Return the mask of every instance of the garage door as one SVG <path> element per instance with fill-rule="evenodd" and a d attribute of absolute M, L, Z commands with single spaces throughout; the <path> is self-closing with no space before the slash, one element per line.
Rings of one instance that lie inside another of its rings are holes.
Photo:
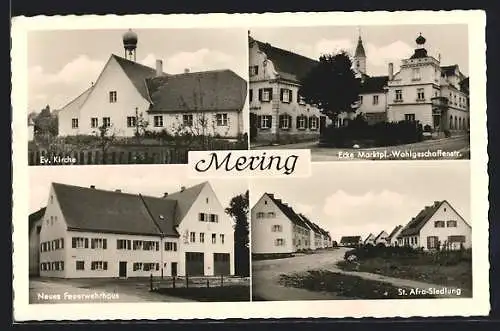
<path fill-rule="evenodd" d="M 204 274 L 204 253 L 196 252 L 186 252 L 186 273 L 191 276 L 203 276 Z"/>
<path fill-rule="evenodd" d="M 214 253 L 214 274 L 217 275 L 230 275 L 230 254 L 228 253 Z"/>

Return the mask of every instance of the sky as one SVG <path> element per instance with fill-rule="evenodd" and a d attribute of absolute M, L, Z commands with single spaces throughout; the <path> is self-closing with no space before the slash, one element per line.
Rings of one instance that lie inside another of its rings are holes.
<path fill-rule="evenodd" d="M 431 205 L 434 201 L 447 200 L 467 222 L 473 226 L 470 213 L 470 163 L 466 161 L 408 161 L 388 162 L 344 162 L 312 163 L 312 175 L 308 178 L 269 178 L 251 181 L 250 188 L 250 206 L 252 207 L 265 192 L 274 194 L 276 198 L 281 199 L 295 210 L 302 213 L 329 232 L 334 240 L 340 241 L 341 236 L 361 235 L 364 239 L 371 232 L 376 235 L 383 230 L 390 233 L 396 225 L 405 225 L 427 205 Z"/>
<path fill-rule="evenodd" d="M 206 181 L 202 179 L 187 179 L 187 172 L 188 168 L 184 165 L 134 165 L 133 167 L 121 165 L 107 165 L 103 166 L 59 166 L 29 167 L 30 185 L 30 214 L 46 206 L 51 183 L 54 182 L 85 187 L 95 185 L 96 189 L 112 190 L 121 189 L 123 193 L 130 193 L 158 197 L 162 197 L 165 192 L 172 193 L 179 191 L 181 186 L 190 187 Z M 208 179 L 214 191 L 224 208 L 228 207 L 232 197 L 246 192 L 248 185 L 245 178 L 228 178 L 226 179 Z"/>
<path fill-rule="evenodd" d="M 437 25 L 422 25 L 374 26 L 345 26 L 265 28 L 250 29 L 252 37 L 260 41 L 267 42 L 274 46 L 288 50 L 317 60 L 321 54 L 336 52 L 340 50 L 345 50 L 353 56 L 357 43 L 359 33 L 361 35 L 367 58 L 367 74 L 373 76 L 388 74 L 388 63 L 394 63 L 394 69 L 397 73 L 402 59 L 410 58 L 416 46 L 415 39 L 421 33 L 426 39 L 425 47 L 429 54 L 437 58 L 441 53 L 441 65 L 447 65 L 458 64 L 462 72 L 467 76 L 469 71 L 468 46 L 468 32 L 467 25 L 453 25 L 449 24 Z"/>
<path fill-rule="evenodd" d="M 28 103 L 29 111 L 39 111 L 48 104 L 53 109 L 59 109 L 87 89 L 97 78 L 112 53 L 124 57 L 122 36 L 129 28 L 125 27 L 121 30 L 73 30 L 31 31 L 28 36 Z M 187 67 L 191 72 L 220 69 L 230 69 L 246 80 L 248 75 L 247 29 L 236 28 L 228 29 L 208 29 L 132 29 L 138 34 L 137 61 L 154 68 L 156 59 L 162 59 L 164 72 L 171 74 L 182 73 Z"/>

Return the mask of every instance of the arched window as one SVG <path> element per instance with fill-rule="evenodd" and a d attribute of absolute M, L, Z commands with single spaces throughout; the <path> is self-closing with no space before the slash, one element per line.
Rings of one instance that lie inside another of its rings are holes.
<path fill-rule="evenodd" d="M 459 120 L 458 129 L 461 130 L 462 128 L 462 118 L 459 118 Z"/>
<path fill-rule="evenodd" d="M 454 128 L 457 129 L 458 129 L 458 120 L 456 116 L 455 115 L 454 122 Z"/>
<path fill-rule="evenodd" d="M 450 116 L 449 127 L 450 130 L 453 129 L 453 116 Z"/>

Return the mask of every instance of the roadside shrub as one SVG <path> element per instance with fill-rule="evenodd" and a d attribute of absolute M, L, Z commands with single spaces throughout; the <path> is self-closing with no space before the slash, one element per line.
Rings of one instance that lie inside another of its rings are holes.
<path fill-rule="evenodd" d="M 446 138 L 447 138 L 451 137 L 451 133 L 450 130 L 444 130 L 444 134 Z"/>

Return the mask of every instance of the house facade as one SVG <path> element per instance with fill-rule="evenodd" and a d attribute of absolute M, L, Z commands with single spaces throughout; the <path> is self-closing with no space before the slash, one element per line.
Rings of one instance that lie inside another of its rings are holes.
<path fill-rule="evenodd" d="M 447 200 L 435 201 L 431 206 L 427 206 L 418 213 L 401 231 L 398 237 L 398 245 L 427 250 L 454 250 L 472 248 L 471 237 L 471 226 L 451 205 Z"/>
<path fill-rule="evenodd" d="M 301 80 L 318 62 L 303 56 L 272 46 L 268 43 L 261 42 L 249 36 L 249 66 L 250 78 L 249 82 L 250 124 L 256 132 L 255 141 L 270 142 L 309 140 L 319 138 L 320 128 L 328 124 L 329 120 L 316 108 L 305 103 L 298 93 Z"/>
<path fill-rule="evenodd" d="M 229 275 L 234 274 L 234 244 L 232 223 L 223 208 L 209 183 L 205 182 L 200 184 L 163 197 L 151 197 L 138 194 L 123 193 L 119 190 L 113 191 L 100 190 L 93 187 L 87 188 L 55 183 L 51 185 L 47 206 L 43 215 L 39 238 L 39 272 L 41 277 L 82 278 L 107 277 L 114 278 L 161 276 L 196 276 L 203 275 L 210 276 L 222 274 Z M 36 242 L 37 238 L 31 237 L 30 242 Z"/>
<path fill-rule="evenodd" d="M 371 232 L 365 239 L 363 243 L 365 245 L 373 245 L 374 247 L 375 243 L 375 234 L 374 236 Z"/>
<path fill-rule="evenodd" d="M 39 276 L 40 272 L 40 234 L 43 221 L 43 218 L 46 208 L 42 208 L 37 211 L 29 215 L 29 276 Z"/>
<path fill-rule="evenodd" d="M 362 245 L 363 245 L 364 242 L 361 236 L 342 236 L 340 241 L 340 245 L 346 247 L 358 247 Z"/>
<path fill-rule="evenodd" d="M 385 231 L 383 230 L 375 237 L 374 242 L 375 245 L 382 245 L 387 246 L 388 244 L 388 238 L 389 234 Z"/>
<path fill-rule="evenodd" d="M 399 246 L 398 241 L 398 239 L 397 239 L 403 228 L 403 226 L 401 225 L 397 225 L 391 232 L 388 236 L 387 239 L 387 244 L 390 246 Z"/>
<path fill-rule="evenodd" d="M 243 108 L 246 102 L 247 82 L 230 70 L 222 70 L 199 72 L 191 72 L 187 70 L 182 74 L 170 75 L 163 72 L 162 60 L 157 60 L 155 69 L 135 62 L 135 54 L 137 43 L 137 35 L 130 30 L 123 37 L 125 57 L 112 54 L 95 82 L 87 89 L 61 109 L 58 115 L 59 119 L 58 135 L 62 136 L 81 135 L 94 135 L 99 132 L 99 128 L 104 127 L 117 136 L 130 137 L 145 131 L 158 132 L 165 132 L 172 135 L 184 133 L 218 136 L 225 138 L 234 138 L 243 133 Z"/>
<path fill-rule="evenodd" d="M 331 236 L 328 232 L 324 230 L 315 223 L 311 221 L 304 215 L 299 213 L 298 216 L 302 218 L 302 219 L 309 228 L 310 230 L 310 245 L 309 249 L 313 250 L 327 248 L 332 246 Z"/>
<path fill-rule="evenodd" d="M 342 113 L 334 125 L 338 126 L 345 125 L 357 115 L 362 113 L 369 124 L 385 121 L 389 122 L 410 121 L 417 121 L 432 132 L 442 132 L 446 130 L 453 132 L 461 132 L 469 130 L 469 79 L 460 70 L 458 64 L 443 66 L 440 57 L 436 58 L 429 54 L 425 48 L 426 39 L 420 35 L 415 39 L 416 47 L 413 54 L 408 58 L 402 60 L 398 71 L 394 73 L 394 63 L 388 63 L 388 74 L 384 76 L 369 76 L 366 70 L 366 62 L 367 56 L 360 36 L 353 60 L 353 65 L 358 77 L 361 81 L 361 89 L 359 100 L 352 106 L 356 109 L 355 113 Z"/>

